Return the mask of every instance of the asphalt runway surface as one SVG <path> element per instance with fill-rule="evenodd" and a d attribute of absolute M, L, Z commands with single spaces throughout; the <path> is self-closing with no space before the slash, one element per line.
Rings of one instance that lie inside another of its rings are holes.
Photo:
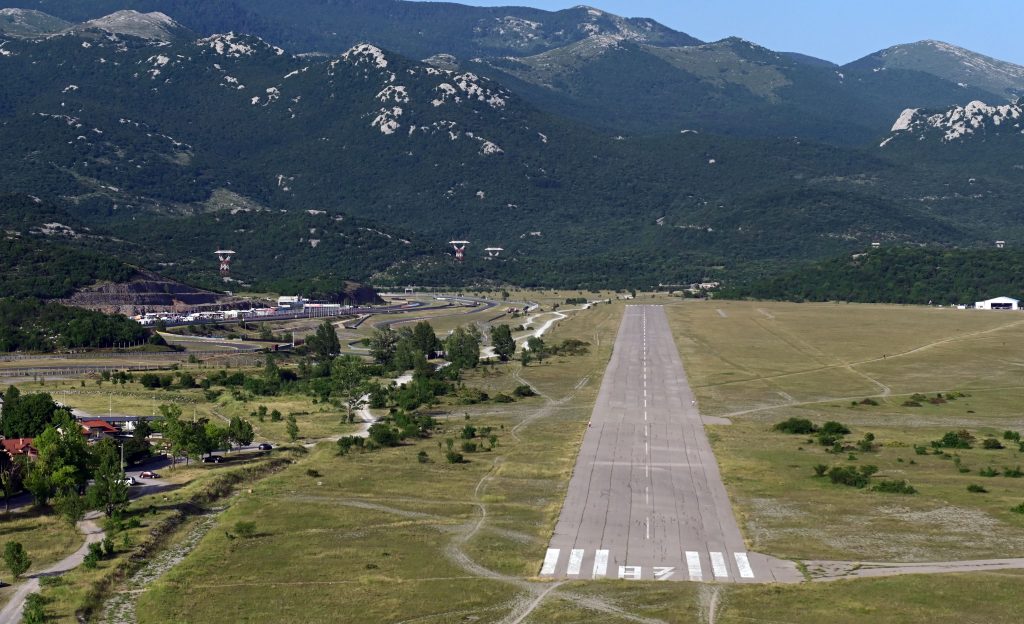
<path fill-rule="evenodd" d="M 662 306 L 627 306 L 556 528 L 539 575 L 554 578 L 749 582 L 795 581 L 801 578 L 793 564 L 748 551 L 738 527 Z"/>

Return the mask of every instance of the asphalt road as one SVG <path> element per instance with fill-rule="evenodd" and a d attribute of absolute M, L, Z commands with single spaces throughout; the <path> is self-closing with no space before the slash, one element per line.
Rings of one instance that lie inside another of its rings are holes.
<path fill-rule="evenodd" d="M 752 582 L 795 581 L 801 578 L 791 562 L 775 560 L 746 550 L 662 306 L 627 307 L 556 528 L 539 574 L 559 578 L 617 578 L 631 580 L 674 580 Z"/>

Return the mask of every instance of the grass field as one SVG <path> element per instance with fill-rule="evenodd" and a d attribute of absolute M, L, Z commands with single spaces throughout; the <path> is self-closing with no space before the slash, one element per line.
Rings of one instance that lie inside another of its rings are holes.
<path fill-rule="evenodd" d="M 192 555 L 140 597 L 140 622 L 222 619 L 256 622 L 272 612 L 275 621 L 427 622 L 496 621 L 528 605 L 535 590 L 523 580 L 536 574 L 557 515 L 579 443 L 622 310 L 621 306 L 600 306 L 553 329 L 558 338 L 576 337 L 593 343 L 590 355 L 553 359 L 521 370 L 518 363 L 485 368 L 471 373 L 466 382 L 505 390 L 528 380 L 544 395 L 509 404 L 459 407 L 439 416 L 445 430 L 431 439 L 395 449 L 338 458 L 332 445 L 324 445 L 296 466 L 263 481 L 233 504 Z M 439 444 L 462 429 L 467 412 L 473 425 L 494 427 L 499 446 L 489 452 L 467 453 L 468 464 L 446 464 Z M 259 536 L 246 540 L 226 537 L 235 522 L 244 519 L 257 522 Z M 416 453 L 426 450 L 431 462 L 419 463 Z"/>
<path fill-rule="evenodd" d="M 1024 464 L 1016 442 L 1001 450 L 947 450 L 947 455 L 918 455 L 913 447 L 941 438 L 944 432 L 966 428 L 980 440 L 1008 429 L 1024 431 L 1019 401 L 1024 384 L 1019 354 L 1024 348 L 1024 320 L 1019 315 L 917 307 L 727 302 L 710 301 L 672 306 L 668 313 L 703 413 L 731 417 L 733 425 L 709 427 L 713 444 L 750 548 L 782 557 L 856 560 L 925 561 L 1024 556 L 1024 516 L 1009 510 L 1024 500 L 1024 479 L 980 476 L 979 471 L 990 466 L 1000 471 Z M 851 443 L 872 432 L 878 445 L 876 451 L 831 454 L 813 440 L 770 431 L 771 424 L 793 416 L 819 422 L 836 419 L 852 428 Z M 912 496 L 879 493 L 836 485 L 812 475 L 815 464 L 851 466 L 874 465 L 880 469 L 875 479 L 906 479 L 920 492 Z M 970 396 L 943 403 L 903 406 L 914 392 L 933 396 L 958 390 Z M 983 485 L 989 493 L 967 492 L 971 483 Z M 870 396 L 880 405 L 850 405 Z"/>
<path fill-rule="evenodd" d="M 32 562 L 28 575 L 45 569 L 75 551 L 81 545 L 82 539 L 76 528 L 63 520 L 52 515 L 40 515 L 32 511 L 0 515 L 0 549 L 8 542 L 13 541 L 21 543 Z M 9 584 L 0 589 L 0 607 L 7 602 L 12 591 L 10 584 L 12 580 L 8 571 L 4 567 L 0 579 Z"/>

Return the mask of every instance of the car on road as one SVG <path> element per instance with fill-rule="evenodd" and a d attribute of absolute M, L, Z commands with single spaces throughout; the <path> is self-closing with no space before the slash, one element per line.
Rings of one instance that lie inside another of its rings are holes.
<path fill-rule="evenodd" d="M 158 473 L 151 471 L 144 471 L 139 474 L 140 479 L 157 479 L 161 477 Z"/>
<path fill-rule="evenodd" d="M 211 455 L 203 458 L 202 461 L 204 463 L 214 463 L 219 464 L 225 462 L 225 457 L 218 455 Z"/>
<path fill-rule="evenodd" d="M 269 443 L 264 442 L 258 445 L 258 449 L 264 451 L 268 450 L 272 450 L 273 446 Z"/>
<path fill-rule="evenodd" d="M 138 484 L 138 483 L 133 477 L 129 476 L 125 476 L 122 480 L 125 485 L 128 486 L 133 486 Z"/>

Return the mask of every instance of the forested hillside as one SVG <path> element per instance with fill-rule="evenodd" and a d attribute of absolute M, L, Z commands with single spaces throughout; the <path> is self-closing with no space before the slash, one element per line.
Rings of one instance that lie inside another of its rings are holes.
<path fill-rule="evenodd" d="M 804 266 L 767 279 L 752 280 L 746 284 L 735 284 L 722 290 L 720 296 L 801 301 L 827 301 L 878 302 L 913 304 L 972 304 L 977 301 L 998 296 L 1008 296 L 1024 299 L 1024 252 L 1010 249 L 992 249 L 976 250 L 892 247 L 853 255 L 846 255 L 816 264 Z"/>

